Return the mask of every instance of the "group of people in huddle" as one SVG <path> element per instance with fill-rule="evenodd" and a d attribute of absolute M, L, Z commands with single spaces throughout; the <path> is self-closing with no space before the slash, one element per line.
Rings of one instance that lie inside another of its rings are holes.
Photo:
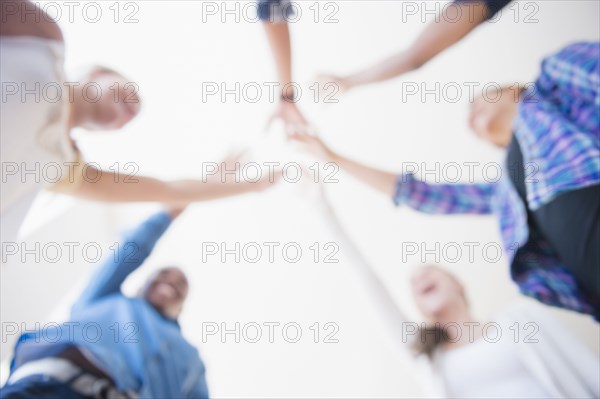
<path fill-rule="evenodd" d="M 96 170 L 98 179 L 81 179 L 85 159 L 70 132 L 76 128 L 97 131 L 121 129 L 140 113 L 141 99 L 126 83 L 130 80 L 115 70 L 96 65 L 87 72 L 66 98 L 56 101 L 25 101 L 3 94 L 1 120 L 1 154 L 3 164 L 28 165 L 52 162 L 73 169 L 62 174 L 73 178 L 50 183 L 3 173 L 0 210 L 3 242 L 14 240 L 37 194 L 46 189 L 90 200 L 109 202 L 160 202 L 165 208 L 126 235 L 119 251 L 99 267 L 71 310 L 70 322 L 55 326 L 59 342 L 43 340 L 40 331 L 23 332 L 15 346 L 8 379 L 0 392 L 1 398 L 208 398 L 205 366 L 197 350 L 183 337 L 178 322 L 189 288 L 185 274 L 177 267 L 166 267 L 153 274 L 135 297 L 124 296 L 120 288 L 129 275 L 142 265 L 162 235 L 189 204 L 268 190 L 277 183 L 268 176 L 258 181 L 234 182 L 208 178 L 193 180 L 166 181 L 147 176 L 137 176 L 137 184 L 127 184 L 127 177 L 111 170 Z M 413 174 L 397 174 L 373 168 L 343 156 L 314 134 L 298 105 L 293 87 L 291 38 L 287 20 L 293 10 L 286 0 L 258 0 L 258 11 L 271 47 L 282 92 L 274 117 L 283 120 L 287 136 L 318 158 L 332 162 L 369 187 L 387 196 L 394 204 L 430 214 L 495 215 L 512 278 L 522 294 L 549 306 L 567 309 L 600 320 L 600 42 L 579 42 L 563 47 L 543 60 L 535 85 L 502 87 L 493 103 L 480 96 L 471 105 L 469 125 L 478 137 L 506 150 L 505 172 L 498 182 L 469 184 L 429 184 Z M 539 322 L 541 342 L 524 347 L 509 343 L 492 345 L 482 340 L 453 339 L 450 332 L 433 326 L 475 322 L 462 283 L 447 270 L 429 265 L 416 272 L 411 281 L 414 301 L 432 328 L 419 334 L 409 352 L 433 374 L 426 384 L 437 387 L 436 394 L 451 397 L 600 397 L 599 362 L 596 356 L 548 314 L 523 308 L 508 309 L 498 320 Z M 37 18 L 35 13 L 4 13 L 0 27 L 1 77 L 4 92 L 11 82 L 27 86 L 68 81 L 64 71 L 65 49 L 61 28 L 49 18 Z M 447 6 L 463 9 L 458 20 L 439 19 L 431 23 L 405 51 L 349 76 L 326 76 L 343 91 L 397 77 L 428 63 L 498 13 L 510 0 L 455 1 Z M 108 328 L 115 323 L 135 323 L 139 329 L 135 343 L 116 342 L 108 333 L 92 344 L 81 328 L 88 320 Z M 86 101 L 82 88 L 89 81 L 108 91 L 118 81 L 116 97 L 106 96 L 96 102 Z M 13 0 L 14 5 L 44 12 L 28 0 Z M 536 165 L 535 179 L 527 179 L 526 167 Z M 134 260 L 126 252 L 129 244 L 138 249 Z M 340 229 L 337 234 L 352 247 L 351 241 Z"/>

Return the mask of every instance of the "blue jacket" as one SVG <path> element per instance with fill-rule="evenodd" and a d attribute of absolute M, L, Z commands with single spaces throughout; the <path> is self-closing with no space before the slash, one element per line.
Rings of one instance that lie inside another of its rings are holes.
<path fill-rule="evenodd" d="M 134 230 L 95 273 L 86 289 L 72 308 L 70 321 L 60 325 L 46 326 L 41 330 L 21 335 L 15 350 L 15 359 L 22 352 L 27 355 L 41 350 L 47 356 L 54 348 L 66 345 L 76 345 L 84 351 L 89 351 L 102 369 L 111 375 L 118 389 L 137 391 L 142 398 L 208 398 L 208 392 L 205 376 L 205 368 L 197 350 L 183 338 L 177 321 L 165 318 L 141 297 L 132 298 L 122 295 L 121 285 L 128 276 L 139 267 L 150 254 L 158 240 L 173 221 L 169 214 L 162 212 L 151 217 Z"/>

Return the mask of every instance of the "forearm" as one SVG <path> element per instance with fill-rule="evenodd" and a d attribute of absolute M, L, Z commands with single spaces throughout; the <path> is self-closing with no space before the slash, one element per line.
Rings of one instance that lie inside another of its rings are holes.
<path fill-rule="evenodd" d="M 352 239 L 338 218 L 332 205 L 322 190 L 318 203 L 318 208 L 320 217 L 327 222 L 325 226 L 328 226 L 335 241 L 342 250 L 346 259 L 353 259 L 349 264 L 353 267 L 358 274 L 364 286 L 371 295 L 377 308 L 381 311 L 388 323 L 388 327 L 400 337 L 405 337 L 407 332 L 404 327 L 409 320 L 402 310 L 397 304 L 390 292 L 386 284 L 382 281 L 377 272 L 365 257 L 358 246 Z M 407 349 L 406 341 L 398 339 L 398 342 L 403 341 L 400 346 L 403 350 Z"/>
<path fill-rule="evenodd" d="M 413 43 L 408 49 L 347 78 L 348 85 L 352 87 L 387 80 L 404 74 L 419 68 L 428 62 L 436 56 L 462 39 L 484 20 L 487 14 L 487 7 L 482 3 L 457 4 L 453 3 L 447 7 L 458 7 L 457 14 L 462 16 L 457 20 L 451 20 L 444 16 L 438 16 L 436 20 L 428 25 L 425 30 Z"/>
<path fill-rule="evenodd" d="M 292 64 L 291 43 L 289 27 L 287 23 L 278 23 L 264 22 L 263 25 L 266 33 L 276 66 L 277 74 L 282 93 L 282 94 L 291 98 L 293 95 L 293 88 L 288 84 L 292 82 Z M 283 88 L 287 88 L 286 92 L 283 92 Z"/>
<path fill-rule="evenodd" d="M 419 68 L 424 62 L 422 61 L 417 61 L 417 57 L 408 51 L 406 51 L 399 54 L 396 54 L 367 68 L 347 77 L 345 81 L 348 87 L 355 87 L 380 82 L 394 78 Z"/>
<path fill-rule="evenodd" d="M 391 198 L 395 191 L 395 187 L 397 178 L 396 174 L 373 168 L 357 162 L 332 152 L 329 158 L 331 162 L 335 163 L 341 168 L 360 181 Z"/>
<path fill-rule="evenodd" d="M 255 190 L 255 184 L 248 182 L 237 182 L 232 177 L 224 183 L 214 177 L 205 181 L 193 180 L 165 181 L 145 176 L 129 177 L 116 173 L 101 171 L 101 177 L 97 180 L 84 179 L 75 190 L 65 192 L 82 198 L 107 202 L 158 202 L 183 205 L 193 202 L 214 200 L 231 196 L 244 194 Z"/>
<path fill-rule="evenodd" d="M 496 194 L 496 185 L 487 183 L 477 184 L 431 184 L 421 181 L 410 175 L 403 176 L 369 167 L 339 155 L 333 154 L 330 160 L 359 180 L 384 194 L 389 198 L 392 198 L 397 206 L 402 204 L 421 212 L 432 214 L 490 214 L 495 212 L 493 205 Z"/>
<path fill-rule="evenodd" d="M 139 225 L 136 229 L 129 233 L 98 269 L 93 275 L 88 285 L 74 306 L 74 309 L 83 308 L 88 304 L 104 296 L 119 292 L 122 284 L 129 275 L 144 263 L 145 259 L 150 255 L 156 243 L 166 231 L 175 217 L 164 211 L 153 215 Z"/>

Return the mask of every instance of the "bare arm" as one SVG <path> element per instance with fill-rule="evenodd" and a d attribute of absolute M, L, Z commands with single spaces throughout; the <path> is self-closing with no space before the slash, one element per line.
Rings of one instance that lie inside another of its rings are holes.
<path fill-rule="evenodd" d="M 41 9 L 35 4 L 28 0 L 0 0 L 0 36 L 31 36 L 63 42 L 62 32 L 56 23 Z"/>
<path fill-rule="evenodd" d="M 458 7 L 457 11 L 449 10 L 438 17 L 436 21 L 429 24 L 424 31 L 413 43 L 408 49 L 353 75 L 343 78 L 339 78 L 341 86 L 347 89 L 362 85 L 388 80 L 419 68 L 444 51 L 458 42 L 484 21 L 488 14 L 487 6 L 481 2 L 476 3 L 451 3 L 447 7 Z M 449 19 L 456 14 L 461 16 L 455 20 Z"/>
<path fill-rule="evenodd" d="M 109 295 L 119 293 L 122 285 L 129 275 L 139 268 L 151 254 L 157 242 L 167 230 L 176 216 L 167 210 L 155 214 L 142 223 L 134 230 L 126 234 L 113 256 L 107 257 L 103 263 L 96 271 L 79 298 L 71 308 L 74 313 L 82 312 L 91 304 Z"/>
<path fill-rule="evenodd" d="M 319 137 L 304 134 L 298 134 L 291 137 L 294 139 L 305 144 L 310 152 L 324 159 L 328 162 L 335 163 L 354 177 L 367 185 L 391 198 L 395 192 L 398 175 L 396 174 L 370 167 L 338 154 L 325 145 Z"/>
<path fill-rule="evenodd" d="M 333 162 L 356 178 L 372 188 L 381 192 L 393 200 L 397 206 L 403 204 L 418 211 L 431 214 L 489 214 L 497 212 L 497 193 L 507 192 L 496 184 L 490 183 L 474 183 L 460 184 L 456 183 L 436 184 L 429 184 L 416 178 L 412 174 L 400 175 L 376 169 L 362 164 L 337 154 L 328 148 L 318 137 L 307 135 L 294 135 L 292 138 L 305 144 L 310 152 L 328 161 Z"/>
<path fill-rule="evenodd" d="M 281 91 L 279 104 L 277 109 L 268 122 L 267 127 L 276 119 L 280 119 L 284 122 L 286 133 L 304 132 L 308 127 L 308 122 L 297 107 L 293 83 L 292 78 L 292 59 L 290 33 L 289 28 L 287 23 L 278 23 L 264 22 L 263 24 L 271 49 L 276 66 L 277 73 Z"/>
<path fill-rule="evenodd" d="M 193 180 L 165 181 L 149 177 L 141 176 L 132 177 L 113 172 L 96 170 L 96 174 L 88 170 L 86 175 L 91 177 L 83 179 L 74 189 L 70 189 L 69 185 L 58 185 L 54 190 L 87 199 L 110 202 L 160 202 L 177 205 L 185 205 L 191 202 L 214 200 L 265 189 L 274 183 L 269 181 L 269 176 L 265 176 L 262 180 L 255 183 L 249 182 L 235 182 L 234 177 L 228 177 L 224 183 L 215 176 L 205 181 Z"/>
<path fill-rule="evenodd" d="M 332 153 L 331 162 L 335 163 L 354 177 L 372 188 L 381 192 L 387 196 L 392 197 L 395 191 L 396 181 L 399 175 L 392 173 L 370 167 L 347 158 L 335 153 Z"/>
<path fill-rule="evenodd" d="M 289 28 L 287 23 L 278 23 L 264 22 L 263 24 L 272 53 L 276 66 L 279 84 L 282 90 L 287 85 L 292 82 L 292 65 L 291 42 Z M 291 98 L 294 94 L 293 92 L 285 93 L 282 92 L 282 94 Z"/>
<path fill-rule="evenodd" d="M 416 329 L 408 324 L 412 324 L 402 309 L 396 302 L 387 285 L 381 278 L 377 271 L 360 250 L 359 246 L 352 239 L 338 218 L 332 205 L 325 194 L 325 190 L 321 184 L 320 189 L 320 196 L 314 205 L 320 213 L 321 219 L 325 221 L 345 258 L 353 260 L 348 264 L 360 275 L 360 280 L 373 300 L 373 304 L 381 314 L 389 329 L 393 332 L 395 339 L 404 355 L 410 359 L 413 355 L 407 344 L 407 338 L 412 339 Z"/>

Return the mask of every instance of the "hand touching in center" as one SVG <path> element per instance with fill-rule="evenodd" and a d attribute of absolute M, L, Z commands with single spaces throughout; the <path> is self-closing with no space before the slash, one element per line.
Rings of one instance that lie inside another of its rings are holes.
<path fill-rule="evenodd" d="M 286 135 L 290 136 L 294 134 L 305 133 L 309 131 L 309 124 L 295 103 L 288 100 L 281 100 L 276 110 L 267 123 L 266 129 L 267 131 L 274 121 L 279 119 L 283 121 Z"/>
<path fill-rule="evenodd" d="M 306 133 L 297 133 L 290 136 L 290 140 L 291 139 L 304 145 L 307 151 L 316 157 L 329 162 L 335 159 L 336 155 L 318 136 Z"/>

